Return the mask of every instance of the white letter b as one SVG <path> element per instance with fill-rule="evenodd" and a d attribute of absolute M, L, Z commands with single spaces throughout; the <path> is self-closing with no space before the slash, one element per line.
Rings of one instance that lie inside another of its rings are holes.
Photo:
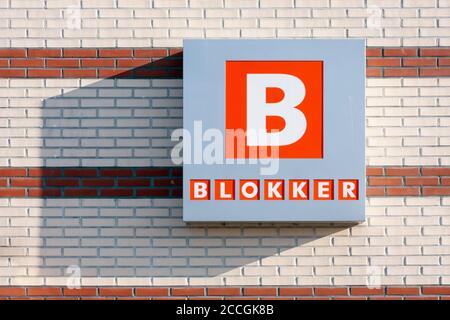
<path fill-rule="evenodd" d="M 307 124 L 305 116 L 303 112 L 296 108 L 304 99 L 305 95 L 305 87 L 302 81 L 298 78 L 292 75 L 286 74 L 247 74 L 247 144 L 250 146 L 280 146 L 292 144 L 300 139 L 304 134 L 306 130 Z M 266 120 L 268 116 L 277 116 L 283 118 L 285 126 L 281 131 L 275 132 L 267 132 L 266 127 Z M 266 103 L 266 88 L 273 88 L 273 87 L 281 89 L 284 93 L 284 97 L 281 101 L 274 103 Z"/>

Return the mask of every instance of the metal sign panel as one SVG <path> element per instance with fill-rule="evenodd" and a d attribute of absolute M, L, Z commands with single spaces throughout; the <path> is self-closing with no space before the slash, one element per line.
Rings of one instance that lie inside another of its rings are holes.
<path fill-rule="evenodd" d="M 183 217 L 184 221 L 313 222 L 351 222 L 364 220 L 365 194 L 365 40 L 184 40 L 183 109 Z"/>

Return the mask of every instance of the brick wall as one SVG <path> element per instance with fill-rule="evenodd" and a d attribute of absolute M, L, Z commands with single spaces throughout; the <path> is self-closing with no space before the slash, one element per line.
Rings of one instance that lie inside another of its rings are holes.
<path fill-rule="evenodd" d="M 450 300 L 450 287 L 421 286 L 399 287 L 394 286 L 374 288 L 370 289 L 356 286 L 350 287 L 337 286 L 333 287 L 218 287 L 122 287 L 104 287 L 86 287 L 75 289 L 64 287 L 6 287 L 0 288 L 0 299 L 40 299 L 51 300 L 56 299 L 61 300 L 127 299 L 173 300 L 196 299 L 250 300 L 257 299 L 308 300 L 413 300 Z"/>
<path fill-rule="evenodd" d="M 448 30 L 449 0 L 152 0 L 136 0 L 132 2 L 125 0 L 31 0 L 26 2 L 19 0 L 2 0 L 0 3 L 2 20 L 0 46 L 7 47 L 181 47 L 183 38 L 276 38 L 323 38 L 366 37 L 370 46 L 450 46 Z"/>
<path fill-rule="evenodd" d="M 180 78 L 182 74 L 182 48 L 135 49 L 131 48 L 116 48 L 102 49 L 94 48 L 72 49 L 68 48 L 64 49 L 21 49 L 13 48 L 11 49 L 0 49 L 0 76 L 12 78 L 103 78 L 107 77 L 122 78 Z M 368 47 L 366 51 L 367 59 L 367 68 L 366 72 L 368 77 L 425 77 L 450 76 L 450 47 L 410 47 L 406 48 L 398 47 Z"/>
<path fill-rule="evenodd" d="M 32 1 L 0 0 L 0 287 L 0 296 L 60 296 L 70 285 L 82 285 L 94 296 L 154 296 L 156 291 L 163 295 L 210 296 L 210 289 L 226 286 L 234 293 L 221 292 L 219 296 L 247 294 L 276 296 L 288 292 L 295 296 L 351 296 L 360 289 L 361 296 L 409 295 L 442 298 L 447 294 L 450 281 L 450 65 L 450 2 L 445 0 L 375 0 L 206 1 L 123 1 L 119 0 L 75 1 L 38 0 Z M 367 38 L 366 125 L 366 163 L 368 167 L 366 221 L 357 225 L 240 224 L 183 224 L 179 194 L 180 170 L 170 161 L 171 131 L 182 126 L 182 38 Z M 366 286 L 381 288 L 363 295 Z"/>

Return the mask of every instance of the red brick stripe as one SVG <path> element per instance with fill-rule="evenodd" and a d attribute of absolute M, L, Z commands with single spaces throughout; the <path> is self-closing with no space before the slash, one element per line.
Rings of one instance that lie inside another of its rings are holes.
<path fill-rule="evenodd" d="M 72 168 L 68 167 L 42 168 L 22 168 L 0 167 L 0 197 L 121 197 L 180 198 L 182 194 L 182 169 L 178 167 L 144 167 L 122 168 L 100 168 L 84 167 Z M 385 196 L 450 196 L 450 167 L 388 167 L 367 167 L 366 193 L 368 197 Z"/>
<path fill-rule="evenodd" d="M 361 286 L 317 287 L 265 287 L 143 287 L 84 287 L 76 289 L 57 287 L 0 287 L 0 299 L 91 299 L 95 298 L 118 299 L 169 299 L 178 298 L 197 299 L 202 298 L 225 299 L 234 299 L 238 298 L 253 299 L 281 298 L 286 299 L 361 299 L 365 300 L 380 299 L 437 299 L 446 300 L 450 299 L 450 286 L 391 286 L 372 288 Z"/>
<path fill-rule="evenodd" d="M 121 78 L 145 78 L 149 77 L 180 78 L 182 74 L 182 53 L 181 49 L 165 48 L 149 49 L 144 48 L 138 49 L 125 48 L 101 49 L 94 48 L 72 49 L 67 48 L 57 49 L 32 49 L 28 48 L 10 49 L 0 49 L 0 78 L 104 78 L 108 77 Z"/>
<path fill-rule="evenodd" d="M 0 78 L 102 78 L 109 77 L 144 78 L 149 77 L 182 78 L 182 48 L 104 48 L 100 49 L 92 48 L 72 49 L 68 48 L 54 49 L 25 48 L 9 49 L 0 49 Z M 366 51 L 367 59 L 367 77 L 450 77 L 450 47 L 367 47 Z"/>
<path fill-rule="evenodd" d="M 379 196 L 445 196 L 450 195 L 450 188 L 448 184 L 448 180 L 450 175 L 450 167 L 368 167 L 366 171 L 367 175 L 366 194 L 368 197 Z"/>
<path fill-rule="evenodd" d="M 450 76 L 450 67 L 449 62 L 450 48 L 446 47 L 438 47 L 428 48 L 424 47 L 406 48 L 384 48 L 368 48 L 367 53 L 367 77 L 446 77 Z"/>
<path fill-rule="evenodd" d="M 182 173 L 180 167 L 122 168 L 72 168 L 68 167 L 60 168 L 9 168 L 2 167 L 0 171 L 0 197 L 118 197 L 144 197 L 177 198 L 181 197 Z"/>

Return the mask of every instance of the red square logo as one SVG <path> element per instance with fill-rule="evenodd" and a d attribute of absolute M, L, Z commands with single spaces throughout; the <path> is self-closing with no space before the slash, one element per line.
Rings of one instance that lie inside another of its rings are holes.
<path fill-rule="evenodd" d="M 323 158 L 323 61 L 226 61 L 226 137 L 225 148 L 226 158 Z"/>

